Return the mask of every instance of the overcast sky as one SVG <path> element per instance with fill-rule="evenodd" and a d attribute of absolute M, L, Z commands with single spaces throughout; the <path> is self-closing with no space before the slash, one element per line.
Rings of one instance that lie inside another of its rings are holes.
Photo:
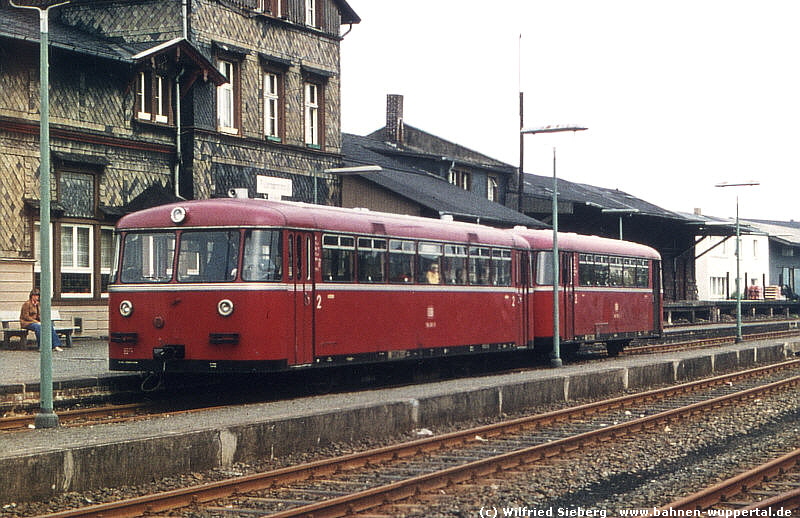
<path fill-rule="evenodd" d="M 800 220 L 800 29 L 800 3 L 796 0 L 605 0 L 495 0 L 489 3 L 470 0 L 347 0 L 362 19 L 342 41 L 342 130 L 362 135 L 384 126 L 386 94 L 403 94 L 406 123 L 508 163 L 519 165 L 519 90 L 525 93 L 525 127 L 564 124 L 587 125 L 588 132 L 525 136 L 525 172 L 552 175 L 553 147 L 557 148 L 557 176 L 568 180 L 622 190 L 669 210 L 689 212 L 700 207 L 704 214 L 733 218 L 738 193 L 741 218 Z M 759 181 L 760 186 L 715 188 L 714 184 Z"/>

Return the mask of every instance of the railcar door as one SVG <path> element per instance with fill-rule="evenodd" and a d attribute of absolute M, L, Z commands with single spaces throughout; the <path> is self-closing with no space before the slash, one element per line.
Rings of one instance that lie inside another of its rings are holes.
<path fill-rule="evenodd" d="M 662 325 L 662 318 L 663 310 L 662 306 L 661 267 L 661 261 L 651 261 L 651 268 L 653 304 L 653 331 L 659 334 L 661 333 Z"/>
<path fill-rule="evenodd" d="M 289 361 L 293 364 L 307 364 L 312 362 L 314 358 L 314 321 L 315 291 L 313 270 L 314 260 L 314 235 L 309 232 L 289 232 L 288 237 L 288 243 L 289 275 L 293 290 L 294 308 L 294 349 L 289 353 L 294 355 Z"/>
<path fill-rule="evenodd" d="M 560 268 L 562 291 L 563 295 L 561 298 L 561 317 L 560 321 L 562 332 L 562 338 L 567 339 L 572 339 L 575 335 L 575 305 L 576 301 L 575 292 L 575 282 L 573 254 L 571 252 L 561 254 L 561 263 Z"/>
<path fill-rule="evenodd" d="M 517 302 L 519 305 L 517 313 L 519 324 L 519 346 L 526 346 L 533 340 L 533 336 L 529 331 L 530 322 L 529 307 L 531 268 L 530 254 L 526 251 L 520 251 L 517 255 L 516 279 L 515 280 L 517 291 Z"/>

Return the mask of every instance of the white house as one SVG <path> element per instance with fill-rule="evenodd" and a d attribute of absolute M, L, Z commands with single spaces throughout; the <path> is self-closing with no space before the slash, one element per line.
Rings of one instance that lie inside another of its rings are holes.
<path fill-rule="evenodd" d="M 736 298 L 736 235 L 732 236 L 711 236 L 700 238 L 695 248 L 697 289 L 698 300 L 720 300 Z M 769 273 L 769 237 L 764 234 L 742 234 L 740 238 L 741 247 L 740 280 L 743 298 L 747 298 L 747 287 L 758 286 L 762 298 L 765 286 L 770 284 Z"/>

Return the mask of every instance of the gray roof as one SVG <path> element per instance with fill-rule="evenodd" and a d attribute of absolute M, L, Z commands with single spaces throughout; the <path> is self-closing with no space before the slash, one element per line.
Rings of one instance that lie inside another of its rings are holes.
<path fill-rule="evenodd" d="M 507 226 L 524 225 L 533 228 L 548 228 L 547 224 L 450 184 L 440 177 L 422 170 L 409 166 L 391 154 L 396 153 L 396 149 L 383 142 L 372 138 L 343 133 L 343 143 L 342 152 L 345 164 L 349 166 L 368 165 L 380 165 L 384 170 L 377 173 L 364 173 L 360 177 L 415 202 L 441 215 L 449 214 L 458 219 L 478 220 L 483 223 Z"/>
<path fill-rule="evenodd" d="M 131 56 L 136 53 L 133 47 L 122 44 L 115 43 L 63 24 L 52 16 L 49 22 L 48 38 L 51 47 L 119 62 L 132 62 Z M 17 9 L 3 6 L 0 10 L 0 38 L 5 38 L 39 44 L 40 39 L 39 13 L 28 9 Z"/>
<path fill-rule="evenodd" d="M 755 228 L 769 236 L 769 238 L 788 246 L 800 246 L 800 223 L 794 221 L 786 222 L 766 220 L 744 220 L 747 225 Z"/>
<path fill-rule="evenodd" d="M 591 206 L 600 210 L 617 211 L 629 211 L 638 215 L 651 216 L 682 221 L 686 220 L 685 215 L 667 210 L 619 190 L 571 182 L 558 177 L 558 191 L 559 201 L 567 201 L 576 204 Z M 535 175 L 526 173 L 524 177 L 525 187 L 525 193 L 538 198 L 547 199 L 552 198 L 553 177 Z"/>

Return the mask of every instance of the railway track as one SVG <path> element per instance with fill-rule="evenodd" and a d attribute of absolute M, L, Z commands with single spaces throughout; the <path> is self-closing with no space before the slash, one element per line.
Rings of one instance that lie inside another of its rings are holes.
<path fill-rule="evenodd" d="M 148 408 L 148 404 L 143 402 L 126 405 L 113 404 L 97 405 L 97 396 L 93 394 L 63 396 L 56 390 L 55 401 L 61 423 L 70 426 L 78 426 L 86 424 L 98 424 L 142 418 L 142 414 L 154 415 Z M 704 338 L 695 338 L 674 342 L 638 345 L 626 348 L 623 354 L 628 355 L 661 353 L 695 349 L 733 343 L 735 338 L 731 335 L 722 337 Z M 20 412 L 19 415 L 11 415 L 7 417 L 0 417 L 0 432 L 27 428 L 32 426 L 34 416 L 38 409 L 38 393 L 32 391 L 29 395 L 30 403 L 23 405 L 16 403 L 6 405 L 6 412 Z M 745 335 L 748 340 L 783 339 L 800 335 L 800 329 L 779 330 Z M 61 404 L 84 405 L 85 408 L 60 409 Z M 129 401 L 136 396 L 128 391 L 118 395 Z M 119 400 L 115 394 L 104 394 L 105 399 L 113 398 Z M 189 384 L 187 391 L 192 392 L 199 387 Z M 599 350 L 591 355 L 589 361 L 595 358 L 595 354 L 606 355 Z M 287 394 L 287 397 L 294 397 L 298 394 Z M 251 390 L 246 393 L 252 397 Z M 783 322 L 775 325 L 787 325 Z M 235 399 L 229 404 L 236 404 Z"/>
<path fill-rule="evenodd" d="M 800 509 L 800 448 L 745 472 L 661 507 L 659 512 L 707 510 L 713 507 L 715 511 L 725 510 L 738 511 L 739 516 L 758 515 L 751 511 L 766 510 L 793 510 Z M 776 512 L 773 516 L 780 516 Z"/>
<path fill-rule="evenodd" d="M 645 354 L 667 352 L 696 349 L 715 346 L 735 343 L 735 338 L 732 334 L 731 336 L 726 336 L 706 338 L 693 338 L 690 340 L 653 344 L 649 344 L 626 347 L 623 354 Z M 800 335 L 800 329 L 789 329 L 766 332 L 746 334 L 746 340 L 786 339 Z"/>
<path fill-rule="evenodd" d="M 174 491 L 49 515 L 53 517 L 84 516 L 132 516 L 189 506 L 192 513 L 213 514 L 220 512 L 237 515 L 252 513 L 279 517 L 300 516 L 344 516 L 371 509 L 389 516 L 393 515 L 392 504 L 456 484 L 478 484 L 484 478 L 501 476 L 502 471 L 566 455 L 668 424 L 695 415 L 702 415 L 723 407 L 796 387 L 800 380 L 800 361 L 792 361 L 701 381 L 612 399 L 349 455 Z"/>

